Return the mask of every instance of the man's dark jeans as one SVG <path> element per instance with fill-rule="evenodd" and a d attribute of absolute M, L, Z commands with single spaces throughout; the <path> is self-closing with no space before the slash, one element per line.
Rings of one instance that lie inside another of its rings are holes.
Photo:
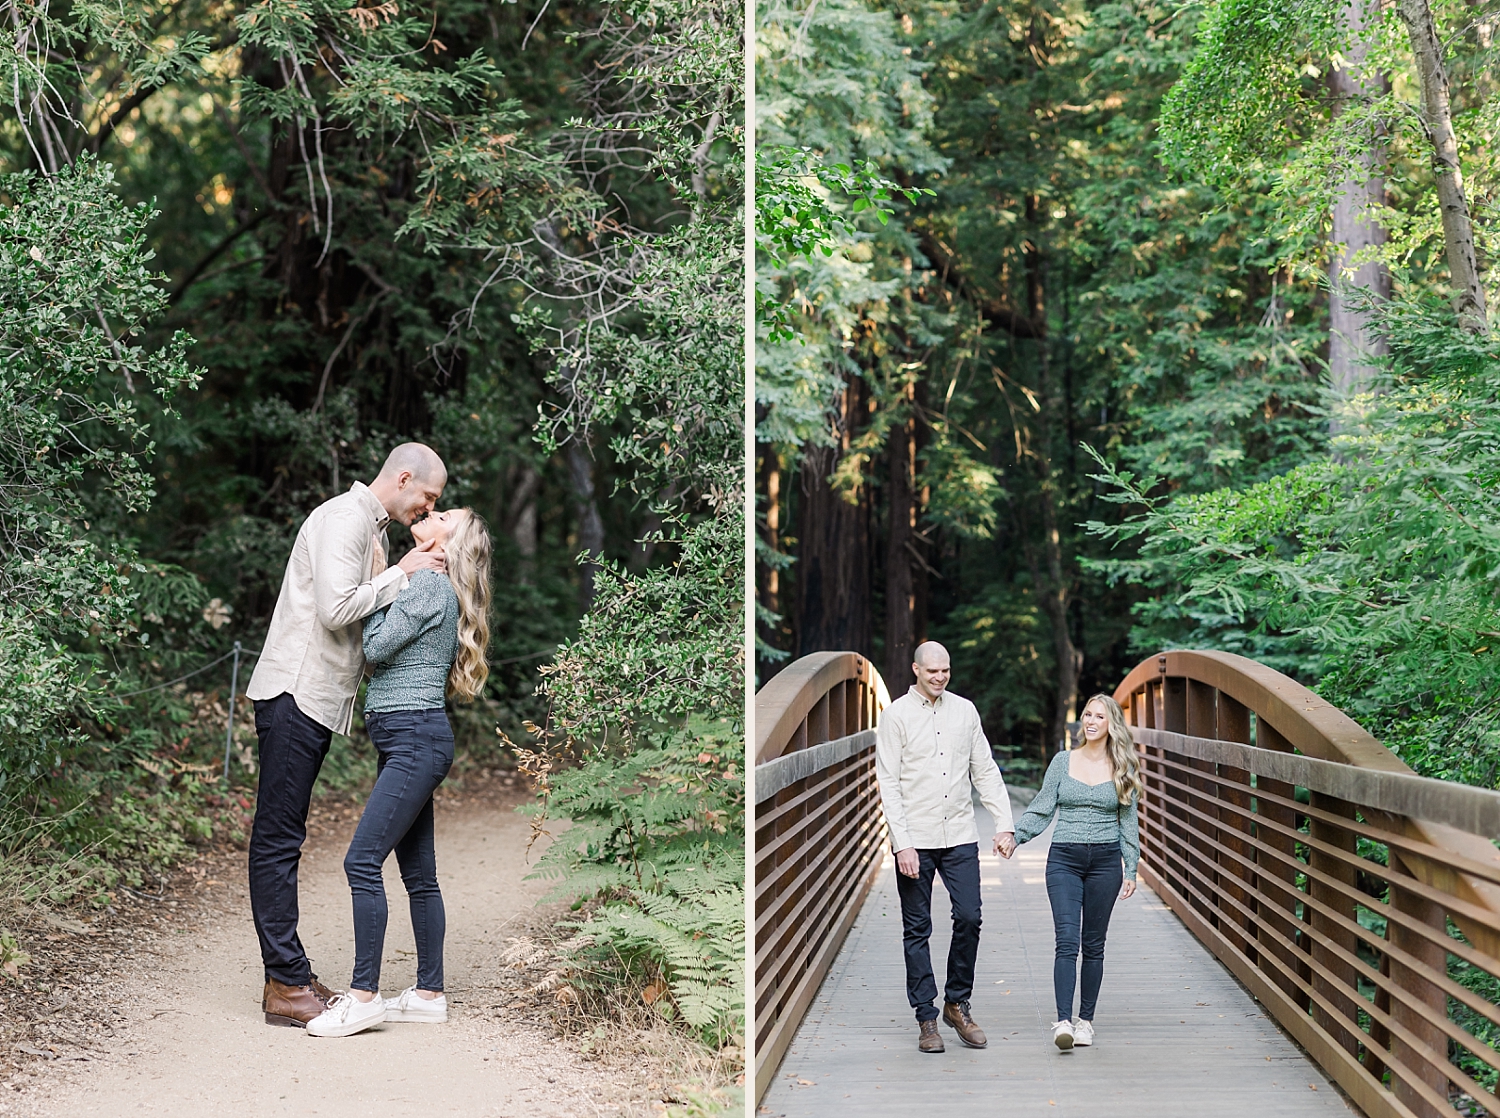
<path fill-rule="evenodd" d="M 299 937 L 298 872 L 312 789 L 330 746 L 332 731 L 305 715 L 288 692 L 274 698 L 255 702 L 255 719 L 259 745 L 260 776 L 256 810 L 249 847 L 249 884 L 252 913 L 261 948 L 266 977 L 293 986 L 308 985 L 313 973 Z"/>
<path fill-rule="evenodd" d="M 1092 1022 L 1102 981 L 1105 943 L 1111 913 L 1123 883 L 1123 870 L 1119 843 L 1052 843 L 1047 857 L 1046 882 L 1054 917 L 1055 935 L 1054 987 L 1058 1021 L 1071 1018 L 1080 943 L 1082 948 L 1081 993 L 1078 1017 Z"/>
<path fill-rule="evenodd" d="M 981 922 L 980 874 L 977 842 L 951 848 L 918 849 L 919 875 L 914 879 L 897 872 L 897 886 L 902 909 L 904 949 L 908 998 L 918 1021 L 934 1020 L 940 1015 L 933 1003 L 937 993 L 928 942 L 932 933 L 931 898 L 934 875 L 940 875 L 950 896 L 953 931 L 949 952 L 944 996 L 947 1003 L 967 1002 L 972 994 Z"/>
<path fill-rule="evenodd" d="M 351 988 L 377 992 L 388 911 L 381 866 L 394 849 L 408 896 L 417 953 L 416 988 L 442 992 L 445 912 L 435 866 L 433 793 L 447 775 L 454 759 L 454 737 L 443 710 L 367 713 L 364 724 L 378 752 L 378 777 L 343 864 L 354 898 L 355 964 Z"/>

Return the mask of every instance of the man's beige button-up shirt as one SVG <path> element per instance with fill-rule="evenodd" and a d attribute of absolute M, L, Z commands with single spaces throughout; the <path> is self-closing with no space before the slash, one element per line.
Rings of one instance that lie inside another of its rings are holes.
<path fill-rule="evenodd" d="M 982 804 L 994 819 L 997 833 L 1014 830 L 1008 794 L 973 703 L 946 691 L 930 702 L 913 686 L 881 714 L 877 730 L 876 769 L 881 798 L 893 850 L 951 848 L 979 840 L 970 787 L 978 791 Z"/>
<path fill-rule="evenodd" d="M 391 567 L 372 577 L 377 538 L 390 520 L 383 506 L 364 484 L 355 482 L 349 492 L 328 500 L 312 512 L 301 526 L 289 561 L 266 640 L 246 693 L 253 700 L 267 700 L 289 692 L 305 715 L 336 733 L 348 734 L 352 721 L 353 705 L 364 666 L 362 620 L 394 600 L 409 581 L 400 567 Z"/>

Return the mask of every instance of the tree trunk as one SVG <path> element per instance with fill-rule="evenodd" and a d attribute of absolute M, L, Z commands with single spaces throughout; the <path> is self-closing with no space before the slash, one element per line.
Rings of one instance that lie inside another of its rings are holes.
<path fill-rule="evenodd" d="M 520 582 L 530 583 L 538 546 L 538 517 L 536 499 L 540 484 L 540 475 L 530 463 L 526 463 L 508 477 L 510 494 L 508 502 L 502 506 L 504 527 L 512 539 L 520 558 L 517 574 Z"/>
<path fill-rule="evenodd" d="M 577 520 L 577 546 L 580 552 L 587 552 L 592 559 L 581 564 L 580 603 L 585 612 L 591 607 L 595 592 L 595 577 L 598 569 L 597 558 L 602 555 L 604 536 L 603 525 L 595 497 L 595 486 L 593 478 L 593 461 L 587 445 L 578 437 L 567 442 L 566 455 L 569 476 L 574 492 L 574 501 Z"/>
<path fill-rule="evenodd" d="M 779 552 L 782 508 L 780 459 L 774 449 L 768 446 L 762 449 L 759 492 L 765 501 L 763 542 L 773 552 Z M 760 605 L 769 613 L 779 615 L 781 611 L 780 598 L 780 572 L 774 565 L 761 569 L 757 582 Z"/>
<path fill-rule="evenodd" d="M 1367 288 L 1382 303 L 1391 297 L 1391 278 L 1384 264 L 1371 260 L 1351 265 L 1359 253 L 1387 242 L 1387 231 L 1367 213 L 1384 203 L 1385 182 L 1379 169 L 1385 161 L 1379 136 L 1370 136 L 1357 172 L 1342 184 L 1332 212 L 1333 255 L 1330 266 L 1330 311 L 1329 366 L 1335 394 L 1346 399 L 1373 390 L 1375 370 L 1370 360 L 1388 352 L 1384 338 L 1372 329 L 1372 312 L 1352 305 L 1356 288 Z M 1374 11 L 1371 0 L 1347 0 L 1343 17 L 1350 34 L 1350 47 L 1342 66 L 1329 74 L 1336 115 L 1351 103 L 1383 93 L 1387 85 L 1383 74 L 1365 72 Z M 1337 434 L 1341 426 L 1337 413 L 1330 420 L 1331 433 Z"/>
<path fill-rule="evenodd" d="M 1036 331 L 1040 430 L 1023 441 L 1036 470 L 1042 541 L 1040 562 L 1034 545 L 1027 545 L 1026 551 L 1038 598 L 1050 622 L 1056 663 L 1056 687 L 1051 739 L 1053 749 L 1065 734 L 1068 723 L 1077 717 L 1078 689 L 1083 657 L 1072 641 L 1070 628 L 1071 578 L 1066 574 L 1058 511 L 1058 493 L 1051 458 L 1052 451 L 1068 424 L 1052 380 L 1046 305 L 1047 262 L 1042 247 L 1040 201 L 1034 194 L 1026 198 L 1026 216 L 1032 232 L 1025 249 L 1028 312 Z"/>
<path fill-rule="evenodd" d="M 1071 584 L 1064 572 L 1062 547 L 1057 513 L 1055 487 L 1050 476 L 1045 476 L 1040 487 L 1040 506 L 1042 517 L 1043 550 L 1046 566 L 1045 581 L 1039 583 L 1038 590 L 1051 625 L 1057 670 L 1057 685 L 1051 738 L 1054 748 L 1066 735 L 1068 723 L 1077 719 L 1078 691 L 1084 654 L 1073 643 L 1069 622 L 1071 599 Z"/>
<path fill-rule="evenodd" d="M 804 453 L 801 469 L 801 499 L 798 506 L 797 561 L 791 571 L 796 587 L 795 645 L 797 657 L 816 651 L 852 651 L 869 656 L 872 643 L 869 560 L 870 544 L 868 486 L 860 486 L 852 502 L 833 489 L 829 478 L 848 447 L 865 411 L 864 382 L 857 377 L 846 385 L 835 406 L 839 443 L 833 447 L 808 448 Z"/>
<path fill-rule="evenodd" d="M 1452 124 L 1448 82 L 1441 45 L 1427 0 L 1398 0 L 1398 11 L 1406 26 L 1416 61 L 1421 94 L 1423 122 L 1432 145 L 1435 175 L 1447 257 L 1461 327 L 1472 334 L 1488 334 L 1485 300 L 1476 259 L 1471 218 L 1465 192 L 1456 139 Z"/>
<path fill-rule="evenodd" d="M 915 681 L 911 667 L 914 651 L 921 639 L 918 594 L 917 531 L 918 509 L 915 481 L 916 451 L 916 419 L 909 413 L 905 420 L 892 428 L 887 445 L 888 470 L 887 499 L 889 517 L 886 562 L 885 682 L 893 697 L 903 694 Z M 913 388 L 909 384 L 907 391 L 909 399 Z"/>

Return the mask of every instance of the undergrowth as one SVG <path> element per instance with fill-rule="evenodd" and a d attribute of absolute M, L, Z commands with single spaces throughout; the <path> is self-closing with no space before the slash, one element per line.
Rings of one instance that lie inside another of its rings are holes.
<path fill-rule="evenodd" d="M 572 825 L 544 853 L 533 876 L 558 880 L 552 896 L 573 899 L 576 913 L 568 979 L 587 1012 L 603 1017 L 618 1016 L 624 1006 L 643 1005 L 713 1049 L 742 1053 L 745 1009 L 744 812 L 743 736 L 732 722 L 695 719 L 626 755 L 596 754 L 577 764 L 549 753 L 522 753 L 523 767 L 537 782 L 540 795 L 533 824 L 540 834 L 550 817 L 568 818 Z"/>

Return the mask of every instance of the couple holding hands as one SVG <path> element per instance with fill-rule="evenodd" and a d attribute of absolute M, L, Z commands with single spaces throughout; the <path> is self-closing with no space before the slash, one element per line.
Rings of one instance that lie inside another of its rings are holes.
<path fill-rule="evenodd" d="M 434 511 L 448 478 L 438 454 L 417 442 L 395 447 L 377 477 L 321 504 L 302 524 L 288 562 L 267 638 L 246 694 L 254 703 L 261 775 L 249 851 L 250 899 L 265 970 L 262 1008 L 267 1024 L 302 1027 L 312 1036 L 348 1036 L 385 1021 L 444 1022 L 443 951 L 445 913 L 435 865 L 433 795 L 454 761 L 454 738 L 445 713 L 445 699 L 473 700 L 486 683 L 491 542 L 485 523 L 469 508 Z M 334 733 L 348 734 L 361 678 L 369 671 L 363 722 L 378 755 L 378 776 L 343 864 L 352 894 L 355 959 L 349 993 L 335 993 L 317 980 L 298 935 L 298 872 L 312 790 Z M 417 951 L 416 983 L 397 997 L 382 999 L 378 990 L 388 911 L 381 866 L 394 850 L 408 895 Z M 409 526 L 417 545 L 394 566 L 387 566 L 386 526 L 393 520 Z"/>
<path fill-rule="evenodd" d="M 949 652 L 934 641 L 917 647 L 912 668 L 917 682 L 882 713 L 877 732 L 876 768 L 883 810 L 897 864 L 908 999 L 919 1023 L 919 1050 L 935 1054 L 945 1049 L 937 1027 L 936 988 L 929 950 L 932 880 L 940 875 L 951 899 L 953 927 L 941 1017 L 968 1047 L 984 1048 L 988 1041 L 970 1013 L 981 918 L 978 837 L 971 788 L 995 822 L 994 852 L 1009 859 L 1018 845 L 1035 838 L 1057 817 L 1047 862 L 1046 881 L 1055 928 L 1054 992 L 1058 1014 L 1051 1035 L 1060 1052 L 1094 1044 L 1093 1020 L 1102 979 L 1105 940 L 1113 904 L 1134 894 L 1139 850 L 1137 807 L 1142 786 L 1134 744 L 1121 709 L 1109 695 L 1092 696 L 1082 714 L 1082 742 L 1052 758 L 1039 793 L 1014 824 L 1009 797 L 973 703 L 947 691 L 951 673 Z M 1072 1012 L 1081 949 L 1081 998 L 1076 1019 Z"/>

